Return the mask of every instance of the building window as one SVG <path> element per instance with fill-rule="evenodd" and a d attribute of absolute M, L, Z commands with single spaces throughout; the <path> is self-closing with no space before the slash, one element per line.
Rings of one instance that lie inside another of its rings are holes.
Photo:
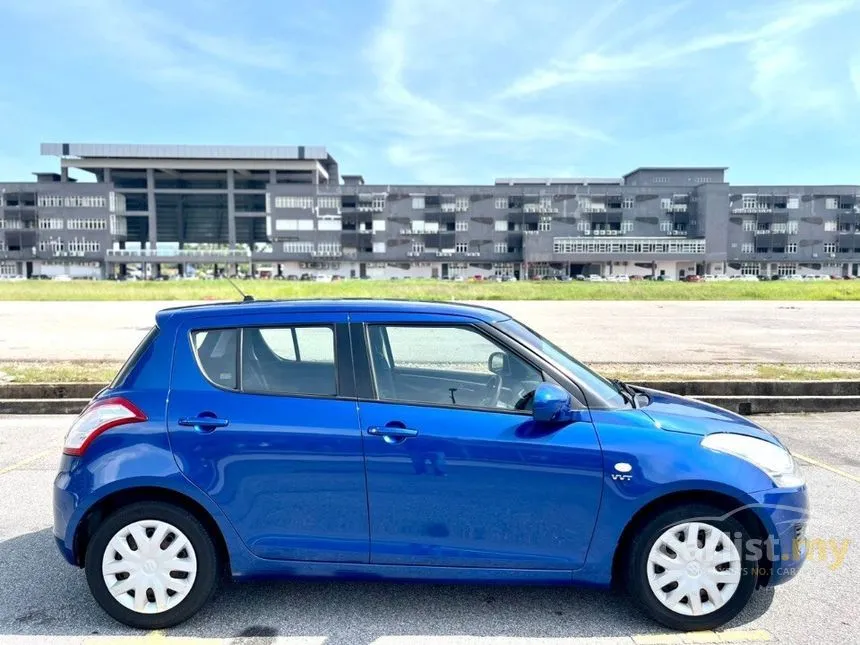
<path fill-rule="evenodd" d="M 455 244 L 455 253 L 467 253 L 469 250 L 469 246 L 468 242 L 459 242 Z"/>
<path fill-rule="evenodd" d="M 495 200 L 495 209 L 509 209 L 509 201 L 508 197 L 496 197 Z"/>
<path fill-rule="evenodd" d="M 759 267 L 758 263 L 746 262 L 741 264 L 741 275 L 759 275 Z"/>
<path fill-rule="evenodd" d="M 504 254 L 508 252 L 508 248 L 507 243 L 499 242 L 494 245 L 494 250 L 496 254 Z"/>
<path fill-rule="evenodd" d="M 670 198 L 662 198 L 661 201 L 661 209 L 665 211 L 670 210 L 671 210 L 672 206 L 672 199 Z"/>
<path fill-rule="evenodd" d="M 749 254 L 753 253 L 754 249 L 754 247 L 753 243 L 742 243 L 741 246 L 741 252 L 745 254 Z"/>
<path fill-rule="evenodd" d="M 823 250 L 825 254 L 835 253 L 836 252 L 837 244 L 835 243 L 824 243 L 823 246 Z"/>
<path fill-rule="evenodd" d="M 53 239 L 54 238 L 47 240 L 40 240 L 39 245 L 39 251 L 43 252 L 48 251 L 52 252 L 54 254 L 65 251 L 65 246 L 61 238 Z"/>
<path fill-rule="evenodd" d="M 798 209 L 800 200 L 799 197 L 789 197 L 787 201 L 786 207 L 789 209 Z"/>
<path fill-rule="evenodd" d="M 793 254 L 797 253 L 798 248 L 798 244 L 796 243 L 788 243 L 786 246 L 785 252 L 788 254 Z"/>
<path fill-rule="evenodd" d="M 422 194 L 422 196 L 412 196 L 412 208 L 416 210 L 423 210 L 425 207 L 425 198 Z"/>
<path fill-rule="evenodd" d="M 63 199 L 61 196 L 53 195 L 39 195 L 37 201 L 37 205 L 40 207 L 63 207 Z"/>
<path fill-rule="evenodd" d="M 825 209 L 838 209 L 838 202 L 837 198 L 833 197 L 829 197 L 825 199 Z"/>
<path fill-rule="evenodd" d="M 794 275 L 797 270 L 797 265 L 792 263 L 793 264 L 778 264 L 777 271 L 778 275 L 783 276 Z"/>
<path fill-rule="evenodd" d="M 543 220 L 538 223 L 538 231 L 550 231 L 551 229 L 551 220 Z"/>
<path fill-rule="evenodd" d="M 743 231 L 748 232 L 752 232 L 756 230 L 756 221 L 751 219 L 744 219 L 742 223 L 742 227 Z"/>
<path fill-rule="evenodd" d="M 632 232 L 634 227 L 634 221 L 622 221 L 620 226 L 620 230 L 622 234 L 624 234 Z"/>
<path fill-rule="evenodd" d="M 464 212 L 468 210 L 470 206 L 471 202 L 470 198 L 467 196 L 457 196 L 455 202 L 455 209 L 459 212 Z"/>
<path fill-rule="evenodd" d="M 662 177 L 654 177 L 653 179 L 653 183 L 668 183 L 668 177 L 664 177 L 660 176 Z"/>
<path fill-rule="evenodd" d="M 787 228 L 786 223 L 780 222 L 776 222 L 772 224 L 771 231 L 776 234 L 784 234 L 787 232 Z"/>
<path fill-rule="evenodd" d="M 50 230 L 60 230 L 64 228 L 64 223 L 62 219 L 56 218 L 39 218 L 38 223 L 38 228 L 43 230 L 47 229 Z"/>
<path fill-rule="evenodd" d="M 743 194 L 742 197 L 742 208 L 746 210 L 753 210 L 758 208 L 758 195 L 752 194 Z"/>
<path fill-rule="evenodd" d="M 412 254 L 419 255 L 425 253 L 425 243 L 418 241 L 413 241 L 411 246 L 411 250 Z"/>
<path fill-rule="evenodd" d="M 786 224 L 786 232 L 789 234 L 798 234 L 798 221 L 788 221 Z"/>
<path fill-rule="evenodd" d="M 668 233 L 673 230 L 673 225 L 672 220 L 664 219 L 659 221 L 659 227 L 661 232 Z"/>
<path fill-rule="evenodd" d="M 70 208 L 105 208 L 106 204 L 105 196 L 68 196 L 63 198 L 63 206 Z"/>
<path fill-rule="evenodd" d="M 313 209 L 313 197 L 307 196 L 279 196 L 275 198 L 275 207 L 278 208 L 305 209 Z"/>
<path fill-rule="evenodd" d="M 508 222 L 505 220 L 494 220 L 494 230 L 497 232 L 506 232 L 508 229 Z"/>
<path fill-rule="evenodd" d="M 828 220 L 823 222 L 824 232 L 835 232 L 837 229 L 837 222 L 834 220 Z"/>
<path fill-rule="evenodd" d="M 322 209 L 341 209 L 341 200 L 339 196 L 322 196 L 317 198 L 317 203 L 318 207 Z"/>
<path fill-rule="evenodd" d="M 635 197 L 625 197 L 622 202 L 622 209 L 631 209 L 635 207 Z"/>
<path fill-rule="evenodd" d="M 328 219 L 319 219 L 317 222 L 317 229 L 320 231 L 338 231 L 342 230 L 342 220 L 338 218 L 330 218 Z"/>
<path fill-rule="evenodd" d="M 315 246 L 310 242 L 285 242 L 283 245 L 283 252 L 288 253 L 299 253 L 308 254 L 313 252 Z"/>
<path fill-rule="evenodd" d="M 385 209 L 386 203 L 386 195 L 374 195 L 371 200 L 371 208 L 376 211 L 381 211 Z"/>
<path fill-rule="evenodd" d="M 103 218 L 75 218 L 66 221 L 66 228 L 69 230 L 105 230 L 107 227 L 107 221 Z"/>
<path fill-rule="evenodd" d="M 341 244 L 337 242 L 321 242 L 317 244 L 316 249 L 312 253 L 317 256 L 341 256 Z"/>
<path fill-rule="evenodd" d="M 468 231 L 469 227 L 468 221 L 459 220 L 455 222 L 455 231 L 461 232 Z"/>
<path fill-rule="evenodd" d="M 74 254 L 91 253 L 100 252 L 101 248 L 100 242 L 92 240 L 82 240 L 75 238 L 68 243 L 68 249 L 69 253 Z"/>
<path fill-rule="evenodd" d="M 621 239 L 561 237 L 557 237 L 552 240 L 554 253 L 573 254 L 616 253 L 635 254 L 681 254 L 694 253 L 699 254 L 707 252 L 705 240 L 697 239 L 627 238 Z"/>
<path fill-rule="evenodd" d="M 372 247 L 373 253 L 378 254 L 384 254 L 386 251 L 386 242 L 374 242 Z"/>

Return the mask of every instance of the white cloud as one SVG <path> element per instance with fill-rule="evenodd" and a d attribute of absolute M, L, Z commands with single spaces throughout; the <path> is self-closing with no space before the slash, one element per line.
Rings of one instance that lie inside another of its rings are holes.
<path fill-rule="evenodd" d="M 640 26 L 616 35 L 611 41 L 611 48 L 606 42 L 589 51 L 582 48 L 569 49 L 567 56 L 555 57 L 512 82 L 501 95 L 508 97 L 531 97 L 554 89 L 591 83 L 612 84 L 652 70 L 661 70 L 690 63 L 696 56 L 735 47 L 750 49 L 758 80 L 769 74 L 766 66 L 788 56 L 806 56 L 796 47 L 793 52 L 787 43 L 826 20 L 832 19 L 857 8 L 858 0 L 811 0 L 807 2 L 786 2 L 760 10 L 754 3 L 746 14 L 731 14 L 731 23 L 742 28 L 682 37 L 691 31 L 689 23 L 678 25 L 673 29 L 660 29 L 685 5 L 674 5 L 655 15 L 650 15 L 647 32 L 652 35 L 643 41 L 637 37 L 643 32 Z M 768 51 L 779 48 L 772 63 L 767 63 Z M 749 28 L 750 23 L 758 27 Z"/>
<path fill-rule="evenodd" d="M 454 152 L 472 144 L 490 145 L 529 144 L 539 141 L 573 139 L 579 141 L 611 142 L 611 136 L 568 115 L 509 109 L 500 101 L 479 88 L 478 83 L 458 71 L 459 58 L 463 52 L 484 41 L 479 28 L 487 28 L 499 10 L 491 1 L 471 3 L 468 15 L 461 13 L 461 3 L 451 0 L 424 2 L 413 0 L 392 0 L 382 24 L 373 35 L 367 54 L 377 85 L 368 107 L 373 124 L 395 140 L 386 149 L 388 160 L 394 165 L 411 169 L 415 176 L 426 181 L 444 181 L 446 177 L 453 177 L 458 155 Z M 440 30 L 444 33 L 450 48 L 436 47 Z M 459 41 L 462 51 L 449 45 Z M 446 87 L 454 87 L 454 92 L 444 92 Z"/>
<path fill-rule="evenodd" d="M 246 99 L 253 92 L 249 84 L 243 80 L 242 73 L 251 70 L 288 72 L 296 68 L 291 56 L 280 44 L 270 41 L 258 41 L 215 33 L 184 24 L 174 15 L 168 16 L 143 3 L 132 0 L 75 0 L 63 4 L 27 3 L 13 3 L 10 8 L 36 19 L 74 37 L 61 45 L 70 54 L 99 54 L 121 67 L 124 73 L 138 76 L 155 85 L 175 90 L 179 88 Z"/>

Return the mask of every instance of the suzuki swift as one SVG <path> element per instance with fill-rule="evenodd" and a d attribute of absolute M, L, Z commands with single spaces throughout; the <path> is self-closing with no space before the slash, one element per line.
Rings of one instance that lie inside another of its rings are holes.
<path fill-rule="evenodd" d="M 669 627 L 684 630 L 712 629 L 739 614 L 757 587 L 780 584 L 795 575 L 805 559 L 806 485 L 791 454 L 772 434 L 744 418 L 711 405 L 603 378 L 521 323 L 489 308 L 424 302 L 340 300 L 211 304 L 165 310 L 112 382 L 93 399 L 68 430 L 54 490 L 54 535 L 65 560 L 84 569 L 94 599 L 114 619 L 136 628 L 164 628 L 188 619 L 207 602 L 220 580 L 283 577 L 489 583 L 575 584 L 624 588 L 647 615 Z"/>

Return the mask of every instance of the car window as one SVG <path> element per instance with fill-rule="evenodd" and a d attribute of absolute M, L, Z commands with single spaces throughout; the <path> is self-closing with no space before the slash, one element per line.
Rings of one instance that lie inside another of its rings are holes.
<path fill-rule="evenodd" d="M 209 381 L 219 386 L 231 389 L 237 389 L 237 363 L 238 331 L 234 329 L 217 329 L 213 330 L 203 330 L 193 332 L 192 339 L 200 368 Z"/>
<path fill-rule="evenodd" d="M 415 326 L 371 325 L 368 333 L 373 374 L 378 398 L 385 400 L 469 407 L 515 410 L 529 410 L 532 392 L 543 379 L 539 371 L 511 352 L 470 327 L 419 325 Z"/>
<path fill-rule="evenodd" d="M 329 326 L 295 326 L 297 327 L 245 328 L 243 336 L 242 359 L 242 390 L 248 392 L 329 396 L 335 396 L 337 391 L 334 330 Z"/>

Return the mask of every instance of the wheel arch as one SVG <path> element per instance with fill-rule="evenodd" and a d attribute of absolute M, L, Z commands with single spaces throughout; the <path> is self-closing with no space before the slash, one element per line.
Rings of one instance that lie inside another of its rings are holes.
<path fill-rule="evenodd" d="M 139 486 L 137 487 L 117 490 L 100 499 L 89 508 L 78 524 L 73 541 L 73 552 L 77 566 L 84 567 L 87 546 L 96 528 L 102 520 L 113 512 L 123 507 L 136 502 L 160 502 L 170 504 L 183 509 L 192 514 L 201 523 L 212 538 L 223 572 L 227 575 L 231 575 L 230 554 L 222 530 L 210 513 L 197 501 L 185 494 L 175 490 L 156 486 Z"/>
<path fill-rule="evenodd" d="M 640 528 L 653 516 L 670 509 L 687 504 L 704 504 L 711 505 L 726 513 L 742 508 L 742 510 L 733 515 L 746 527 L 752 537 L 765 540 L 769 534 L 763 522 L 756 512 L 747 507 L 747 503 L 727 493 L 704 489 L 671 492 L 653 499 L 639 509 L 625 526 L 618 541 L 613 557 L 611 585 L 616 588 L 623 582 L 632 539 L 636 532 Z M 760 564 L 767 573 L 759 576 L 758 586 L 766 586 L 770 577 L 771 564 L 764 553 Z"/>

